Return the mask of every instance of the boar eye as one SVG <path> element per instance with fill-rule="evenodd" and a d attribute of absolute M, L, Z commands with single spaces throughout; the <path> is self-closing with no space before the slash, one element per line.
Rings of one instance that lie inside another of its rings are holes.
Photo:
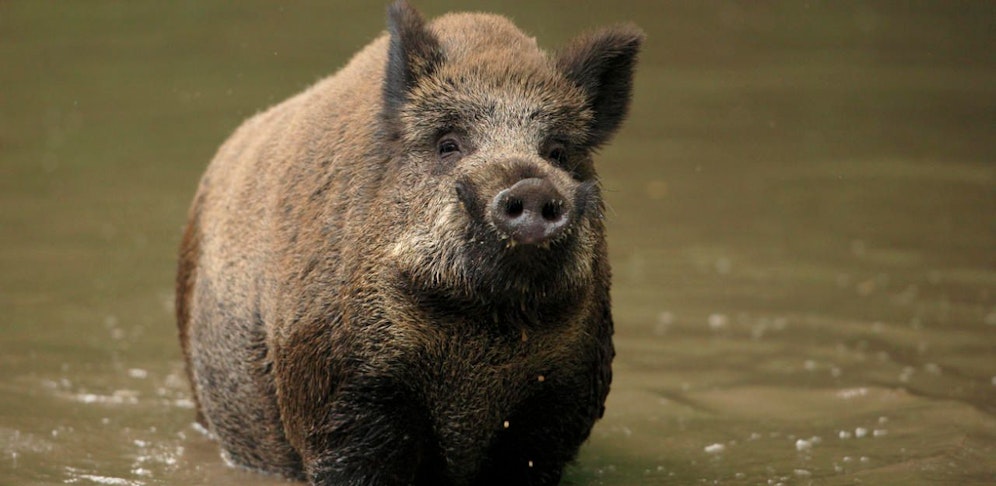
<path fill-rule="evenodd" d="M 437 147 L 437 151 L 440 157 L 445 157 L 450 156 L 453 154 L 461 152 L 460 146 L 458 142 L 452 138 L 444 138 L 439 141 Z"/>
<path fill-rule="evenodd" d="M 566 162 L 567 156 L 565 148 L 561 146 L 557 145 L 558 146 L 551 147 L 548 151 L 547 158 L 552 161 L 562 164 Z"/>

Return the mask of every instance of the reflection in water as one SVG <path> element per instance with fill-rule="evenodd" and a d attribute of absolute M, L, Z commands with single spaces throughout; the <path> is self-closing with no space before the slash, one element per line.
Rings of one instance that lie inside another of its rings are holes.
<path fill-rule="evenodd" d="M 991 140 L 996 115 L 996 65 L 988 4 L 950 5 L 692 3 L 664 6 L 651 4 L 589 5 L 567 13 L 555 5 L 497 4 L 480 8 L 507 12 L 548 46 L 579 27 L 612 20 L 636 19 L 649 33 L 631 121 L 599 160 L 609 207 L 618 355 L 608 409 L 566 480 L 572 484 L 842 484 L 992 483 L 996 478 L 996 212 L 996 147 Z M 239 120 L 331 71 L 382 27 L 381 7 L 308 6 L 298 11 L 265 4 L 255 11 L 201 3 L 168 11 L 127 4 L 47 5 L 24 2 L 4 5 L 0 23 L 0 71 L 0 249 L 3 321 L 0 345 L 0 484 L 288 484 L 223 465 L 216 445 L 192 427 L 192 404 L 181 365 L 170 307 L 176 242 L 194 184 L 214 149 Z"/>

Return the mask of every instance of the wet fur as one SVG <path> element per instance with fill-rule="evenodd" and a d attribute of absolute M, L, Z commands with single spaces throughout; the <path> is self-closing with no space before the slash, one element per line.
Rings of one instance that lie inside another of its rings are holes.
<path fill-rule="evenodd" d="M 362 50 L 339 73 L 245 122 L 219 150 L 200 183 L 181 245 L 176 304 L 180 338 L 198 407 L 198 420 L 217 436 L 227 459 L 235 464 L 326 485 L 395 484 L 555 484 L 602 412 L 611 377 L 612 325 L 609 297 L 610 278 L 600 196 L 591 155 L 618 127 L 627 111 L 632 71 L 643 33 L 624 25 L 580 37 L 552 59 L 502 16 L 452 13 L 427 24 L 403 1 L 389 11 L 389 32 Z M 523 177 L 543 177 L 570 196 L 576 212 L 569 231 L 541 247 L 518 247 L 487 221 L 487 198 Z M 434 144 L 443 133 L 456 133 L 465 151 L 457 161 L 440 160 Z M 545 146 L 555 142 L 567 147 L 569 163 L 562 166 L 541 157 Z"/>

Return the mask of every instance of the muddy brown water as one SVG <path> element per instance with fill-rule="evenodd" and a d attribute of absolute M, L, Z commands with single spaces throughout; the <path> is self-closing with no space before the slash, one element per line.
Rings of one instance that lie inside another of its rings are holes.
<path fill-rule="evenodd" d="M 474 7 L 508 14 L 550 48 L 585 27 L 633 19 L 648 31 L 631 120 L 598 162 L 608 201 L 618 356 L 607 412 L 567 475 L 565 484 L 996 484 L 996 53 L 992 2 L 497 2 Z M 182 369 L 170 304 L 176 245 L 197 178 L 217 146 L 241 119 L 332 72 L 383 28 L 383 7 L 377 3 L 0 2 L 0 467 L 0 484 L 288 484 L 278 479 L 225 467 L 214 444 L 192 428 L 193 409 Z M 454 8 L 441 2 L 417 2 L 430 17 Z"/>

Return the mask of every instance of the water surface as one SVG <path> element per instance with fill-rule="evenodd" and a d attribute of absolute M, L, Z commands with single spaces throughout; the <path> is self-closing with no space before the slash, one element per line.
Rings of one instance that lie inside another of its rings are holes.
<path fill-rule="evenodd" d="M 550 48 L 586 27 L 635 19 L 650 35 L 638 74 L 632 118 L 598 162 L 608 201 L 618 355 L 608 409 L 564 482 L 577 485 L 706 484 L 992 484 L 996 479 L 996 92 L 993 7 L 987 3 L 730 2 L 550 4 L 482 1 L 481 9 L 507 13 Z M 33 1 L 0 3 L 0 381 L 0 484 L 288 484 L 224 466 L 216 445 L 195 431 L 171 310 L 175 248 L 196 180 L 218 145 L 242 119 L 330 73 L 383 28 L 383 7 L 373 2 L 346 5 L 197 2 L 167 4 Z M 440 1 L 418 3 L 429 16 L 451 9 Z"/>

